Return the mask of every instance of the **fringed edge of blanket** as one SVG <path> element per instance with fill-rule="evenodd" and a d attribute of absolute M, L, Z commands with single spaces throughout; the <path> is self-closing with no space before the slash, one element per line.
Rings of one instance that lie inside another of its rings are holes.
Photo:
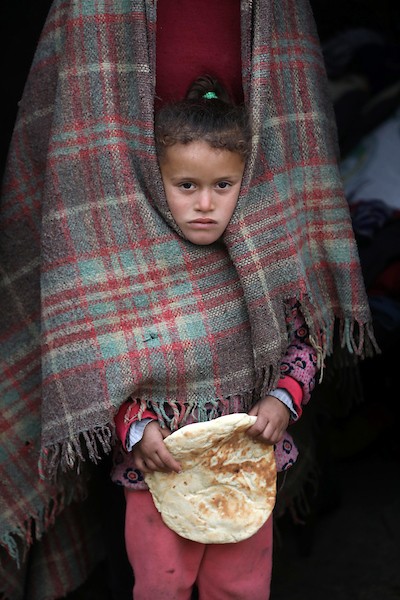
<path fill-rule="evenodd" d="M 110 424 L 95 427 L 91 430 L 85 430 L 65 441 L 56 443 L 51 446 L 42 448 L 38 464 L 40 479 L 56 480 L 58 474 L 73 471 L 78 477 L 81 472 L 81 465 L 89 459 L 93 464 L 98 464 L 104 456 L 110 453 L 115 439 L 114 427 Z"/>
<path fill-rule="evenodd" d="M 110 423 L 99 427 L 95 427 L 91 430 L 85 430 L 67 440 L 42 448 L 39 460 L 39 472 L 41 479 L 53 481 L 63 477 L 63 473 L 71 472 L 79 476 L 83 465 L 88 459 L 94 464 L 98 464 L 105 456 L 111 452 L 116 439 L 114 426 Z M 167 427 L 173 431 L 186 421 L 192 414 L 196 414 L 197 420 L 202 421 L 210 420 L 219 416 L 233 412 L 238 412 L 237 407 L 240 399 L 241 410 L 248 411 L 252 406 L 254 395 L 254 389 L 243 393 L 233 394 L 226 398 L 216 399 L 207 406 L 198 406 L 195 402 L 183 406 L 166 401 L 161 404 L 157 404 L 141 400 L 141 412 L 148 407 L 152 408 L 157 415 L 161 426 Z"/>
<path fill-rule="evenodd" d="M 289 471 L 283 471 L 283 481 L 277 492 L 276 511 L 275 518 L 279 520 L 288 510 L 292 519 L 294 524 L 302 524 L 312 511 L 311 501 L 310 498 L 314 497 L 318 494 L 319 486 L 320 470 L 316 462 L 310 464 L 308 470 L 301 480 L 301 482 L 291 494 L 285 496 L 285 481 Z"/>
<path fill-rule="evenodd" d="M 203 422 L 214 419 L 224 414 L 229 414 L 233 412 L 246 411 L 250 410 L 254 397 L 254 389 L 243 392 L 233 393 L 226 397 L 216 398 L 206 404 L 202 404 L 194 402 L 182 405 L 173 403 L 166 401 L 161 404 L 150 403 L 151 409 L 155 412 L 162 427 L 165 426 L 174 431 L 180 426 L 184 425 L 192 415 L 196 417 L 196 421 Z M 168 415 L 169 410 L 172 410 L 172 416 Z"/>
<path fill-rule="evenodd" d="M 297 431 L 292 431 L 293 439 L 299 453 L 296 462 L 288 469 L 280 473 L 281 479 L 278 483 L 276 501 L 274 511 L 274 519 L 277 541 L 281 542 L 279 531 L 279 519 L 288 514 L 294 525 L 304 524 L 312 513 L 314 501 L 318 494 L 320 486 L 321 467 L 318 461 L 316 445 L 314 436 L 318 434 L 318 427 L 314 411 L 310 406 L 312 412 L 308 411 L 303 416 L 300 422 L 294 425 Z"/>
<path fill-rule="evenodd" d="M 337 318 L 333 316 L 328 323 L 321 323 L 316 317 L 312 306 L 304 296 L 300 301 L 305 319 L 310 329 L 310 341 L 316 352 L 321 381 L 322 380 L 326 358 L 335 352 L 335 333 L 339 334 L 340 348 L 348 351 L 339 353 L 343 365 L 353 363 L 355 359 L 374 355 L 380 351 L 375 339 L 371 323 L 351 318 Z M 79 475 L 81 464 L 88 459 L 95 464 L 112 451 L 112 445 L 116 441 L 114 425 L 109 423 L 80 433 L 66 440 L 42 449 L 39 464 L 39 473 L 42 478 L 54 480 L 59 472 L 74 471 Z M 191 414 L 196 414 L 196 419 L 200 421 L 210 420 L 221 415 L 221 407 L 228 412 L 235 412 L 234 403 L 240 398 L 242 409 L 247 412 L 251 407 L 255 396 L 267 394 L 276 384 L 280 376 L 279 366 L 270 365 L 257 369 L 254 389 L 230 394 L 227 398 L 217 398 L 207 406 L 200 406 L 194 402 L 183 406 L 166 401 L 162 404 L 148 403 L 157 415 L 161 426 L 166 426 L 173 431 L 186 421 Z M 172 415 L 165 408 L 172 409 Z"/>
<path fill-rule="evenodd" d="M 325 361 L 327 357 L 332 357 L 336 366 L 348 366 L 358 361 L 381 353 L 374 334 L 371 316 L 364 316 L 360 317 L 348 316 L 333 313 L 324 321 L 316 316 L 316 312 L 307 297 L 301 297 L 300 301 L 304 317 L 310 331 L 310 341 L 317 354 L 318 365 L 321 381 L 324 373 Z"/>
<path fill-rule="evenodd" d="M 278 490 L 276 503 L 274 509 L 274 539 L 276 544 L 282 547 L 283 543 L 280 527 L 280 520 L 285 514 L 289 514 L 292 522 L 296 525 L 304 525 L 307 519 L 313 511 L 311 498 L 318 495 L 320 471 L 316 463 L 312 463 L 301 481 L 295 489 L 291 490 L 290 494 L 285 495 L 285 479 Z M 283 472 L 284 477 L 288 472 Z"/>
<path fill-rule="evenodd" d="M 57 517 L 64 508 L 75 499 L 83 499 L 84 493 L 80 487 L 67 494 L 64 492 L 59 492 L 49 499 L 45 505 L 44 505 L 33 514 L 29 515 L 24 522 L 16 525 L 0 537 L 0 544 L 15 563 L 19 569 L 25 560 L 29 548 L 35 541 L 40 540 L 50 527 L 54 524 Z"/>

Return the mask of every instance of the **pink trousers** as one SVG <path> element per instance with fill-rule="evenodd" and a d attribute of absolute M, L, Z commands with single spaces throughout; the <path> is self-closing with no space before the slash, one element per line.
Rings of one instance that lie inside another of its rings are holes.
<path fill-rule="evenodd" d="M 272 566 L 272 517 L 268 520 L 256 534 L 245 540 L 235 543 L 205 545 L 182 538 L 167 527 L 156 509 L 149 491 L 135 491 L 125 490 L 126 506 L 125 538 L 127 553 L 135 578 L 133 593 L 134 600 L 190 600 L 193 586 L 197 585 L 200 600 L 268 600 Z"/>

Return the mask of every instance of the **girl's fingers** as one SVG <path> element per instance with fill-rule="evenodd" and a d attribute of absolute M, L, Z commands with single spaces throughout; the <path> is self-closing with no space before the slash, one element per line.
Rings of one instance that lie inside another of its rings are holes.
<path fill-rule="evenodd" d="M 139 470 L 143 473 L 149 473 L 150 471 L 147 466 L 146 462 L 141 458 L 137 458 L 134 463 L 135 468 Z"/>
<path fill-rule="evenodd" d="M 251 437 L 255 437 L 257 438 L 261 437 L 265 437 L 272 433 L 273 429 L 271 423 L 269 422 L 267 417 L 258 416 L 256 422 L 249 428 L 247 432 Z"/>
<path fill-rule="evenodd" d="M 172 456 L 166 448 L 164 452 L 163 450 L 153 453 L 154 454 L 140 457 L 135 461 L 135 465 L 138 469 L 143 471 L 145 473 L 149 473 L 155 471 L 168 472 L 173 471 L 177 472 L 181 472 L 181 466 Z"/>
<path fill-rule="evenodd" d="M 283 429 L 274 425 L 270 422 L 261 422 L 257 424 L 257 421 L 252 427 L 248 429 L 247 433 L 252 437 L 261 441 L 268 444 L 276 444 L 282 437 L 284 433 L 285 429 Z"/>
<path fill-rule="evenodd" d="M 170 453 L 165 446 L 158 450 L 159 457 L 167 471 L 173 471 L 178 473 L 182 471 L 182 468 L 180 464 Z"/>

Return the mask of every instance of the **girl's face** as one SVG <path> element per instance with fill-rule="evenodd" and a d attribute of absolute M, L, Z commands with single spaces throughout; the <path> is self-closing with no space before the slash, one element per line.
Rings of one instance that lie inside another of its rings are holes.
<path fill-rule="evenodd" d="M 244 162 L 240 154 L 226 150 L 215 149 L 209 146 L 207 142 L 201 141 L 196 141 L 188 144 L 177 144 L 167 147 L 160 161 L 160 167 L 168 205 L 173 217 L 182 232 L 187 239 L 195 244 L 206 245 L 213 243 L 221 237 L 231 218 L 237 203 L 244 169 Z"/>

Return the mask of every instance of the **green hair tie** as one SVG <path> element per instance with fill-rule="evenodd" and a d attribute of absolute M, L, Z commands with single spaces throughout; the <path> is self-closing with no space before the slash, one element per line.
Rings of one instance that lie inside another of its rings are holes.
<path fill-rule="evenodd" d="M 202 96 L 205 99 L 209 100 L 210 99 L 218 99 L 218 97 L 216 93 L 212 91 L 210 91 L 206 93 Z"/>

